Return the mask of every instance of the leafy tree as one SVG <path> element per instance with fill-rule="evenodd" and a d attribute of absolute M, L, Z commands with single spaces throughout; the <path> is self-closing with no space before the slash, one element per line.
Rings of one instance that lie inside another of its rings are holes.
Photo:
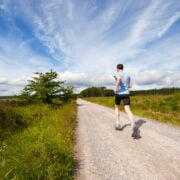
<path fill-rule="evenodd" d="M 71 96 L 73 93 L 73 88 L 71 87 L 64 87 L 63 85 L 64 81 L 57 81 L 58 73 L 51 70 L 48 72 L 42 73 L 36 72 L 35 74 L 39 75 L 34 77 L 33 76 L 33 80 L 29 80 L 29 84 L 26 85 L 22 92 L 20 96 L 22 100 L 24 100 L 27 102 L 32 102 L 36 101 L 50 104 L 54 98 L 59 98 L 63 100 L 63 102 L 68 101 L 69 101 Z"/>
<path fill-rule="evenodd" d="M 63 94 L 61 98 L 63 102 L 68 102 L 72 99 L 74 98 L 73 92 L 74 88 L 73 86 L 69 86 L 67 87 L 63 87 L 62 90 Z"/>

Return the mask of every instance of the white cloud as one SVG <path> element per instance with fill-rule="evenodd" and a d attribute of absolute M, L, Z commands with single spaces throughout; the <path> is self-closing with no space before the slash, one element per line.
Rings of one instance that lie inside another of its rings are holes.
<path fill-rule="evenodd" d="M 91 80 L 88 76 L 88 75 L 84 73 L 80 73 L 68 71 L 64 71 L 66 72 L 61 72 L 59 73 L 59 77 L 61 80 L 65 80 L 65 84 L 70 85 L 76 86 L 77 88 L 77 86 L 81 87 L 82 86 L 86 86 L 91 85 Z"/>
<path fill-rule="evenodd" d="M 151 70 L 152 71 L 148 71 L 136 74 L 135 76 L 134 74 L 134 82 L 138 85 L 158 85 L 173 86 L 175 87 L 180 86 L 180 72 L 178 72 L 174 73 L 174 72 Z"/>
<path fill-rule="evenodd" d="M 180 19 L 180 12 L 176 12 L 169 20 L 165 26 L 163 28 L 158 34 L 159 38 L 160 37 L 166 33 L 169 29 L 176 21 Z"/>
<path fill-rule="evenodd" d="M 27 83 L 27 80 L 30 78 L 26 77 L 21 77 L 21 78 L 10 80 L 5 78 L 1 79 L 0 80 L 0 94 L 3 95 L 18 95 L 23 88 Z"/>
<path fill-rule="evenodd" d="M 53 64 L 52 59 L 34 52 L 29 45 L 31 40 L 14 40 L 1 38 L 0 53 L 0 63 L 1 69 L 0 73 L 1 77 L 16 79 L 23 76 L 29 76 L 36 71 L 44 71 L 53 68 L 59 72 L 61 77 L 66 80 L 66 83 L 74 85 L 80 89 L 87 86 L 94 85 L 100 85 L 113 86 L 113 74 L 117 63 L 124 63 L 127 70 L 130 75 L 135 77 L 135 88 L 139 88 L 159 86 L 171 86 L 176 80 L 179 87 L 179 82 L 177 79 L 180 66 L 179 62 L 180 54 L 180 36 L 174 35 L 166 38 L 166 33 L 179 18 L 179 13 L 180 5 L 176 0 L 166 1 L 162 0 L 152 1 L 124 1 L 107 1 L 102 7 L 97 1 L 89 2 L 91 1 L 53 0 L 50 1 L 46 0 L 34 2 L 17 0 L 14 6 L 16 11 L 11 7 L 6 6 L 10 10 L 13 19 L 14 12 L 22 17 L 31 29 L 35 37 L 39 39 L 43 45 L 47 47 L 51 56 L 60 62 L 57 66 Z M 144 78 L 138 79 L 139 73 Z M 16 52 L 11 50 L 16 48 Z M 162 80 L 163 75 L 166 77 Z M 152 74 L 156 74 L 155 78 Z"/>
<path fill-rule="evenodd" d="M 174 5 L 174 1 L 165 1 L 159 0 L 155 1 L 147 1 L 145 8 L 137 10 L 131 15 L 127 16 L 123 21 L 117 22 L 124 14 L 128 12 L 128 5 L 131 3 L 126 3 L 119 1 L 115 1 L 109 2 L 107 6 L 92 18 L 88 13 L 87 2 L 83 1 L 80 8 L 79 4 L 72 1 L 62 1 L 52 0 L 51 2 L 47 1 L 42 1 L 39 9 L 39 13 L 33 13 L 33 24 L 36 24 L 34 29 L 38 38 L 47 46 L 54 57 L 62 62 L 66 68 L 73 64 L 74 69 L 78 69 L 87 71 L 91 73 L 95 71 L 102 73 L 99 67 L 102 63 L 105 69 L 116 64 L 119 60 L 124 62 L 131 58 L 135 58 L 145 51 L 144 45 L 149 42 L 157 38 L 158 34 L 162 32 L 162 29 L 165 29 L 169 20 L 177 10 L 177 6 Z M 119 27 L 115 34 L 109 33 L 115 26 Z M 117 37 L 111 42 L 111 36 Z M 126 30 L 125 36 L 120 35 Z M 135 6 L 134 2 L 130 2 Z M 97 6 L 95 2 L 93 6 Z M 73 20 L 69 16 L 73 16 Z M 110 69 L 111 73 L 113 68 Z M 118 37 L 122 37 L 119 40 Z"/>
<path fill-rule="evenodd" d="M 129 42 L 133 45 L 141 44 L 144 40 L 148 38 L 148 36 L 144 36 L 144 33 L 150 30 L 148 30 L 152 24 L 152 20 L 157 20 L 155 19 L 157 16 L 157 10 L 161 11 L 160 2 L 161 1 L 157 0 L 152 3 L 150 3 L 148 7 L 140 14 L 135 23 L 133 28 L 132 29 L 132 33 L 131 33 L 129 38 Z M 151 31 L 153 30 L 152 28 Z"/>
<path fill-rule="evenodd" d="M 2 2 L 0 2 L 0 12 L 1 10 L 7 12 L 5 13 L 10 13 L 8 6 L 8 3 L 6 1 L 2 0 Z"/>
<path fill-rule="evenodd" d="M 73 12 L 74 8 L 73 10 L 73 4 L 72 0 L 67 0 L 67 7 L 68 15 L 67 15 L 70 20 L 72 21 L 74 16 L 73 17 Z"/>
<path fill-rule="evenodd" d="M 164 71 L 154 70 L 150 70 L 152 71 L 139 72 L 135 72 L 131 73 L 132 83 L 133 85 L 132 90 L 143 89 L 151 88 L 172 87 L 179 87 L 180 85 L 180 72 Z M 106 74 L 103 76 L 98 77 L 96 76 L 93 77 L 87 74 L 68 71 L 63 71 L 65 72 L 59 72 L 59 80 L 65 80 L 65 84 L 63 85 L 70 85 L 75 87 L 75 92 L 79 92 L 87 87 L 94 86 L 105 86 L 112 89 L 114 87 L 115 83 L 114 79 L 112 75 L 108 75 Z M 11 80 L 3 78 L 0 79 L 0 91 L 1 95 L 19 94 L 20 92 L 23 88 L 34 75 L 30 75 L 32 76 L 25 76 L 15 79 Z"/>

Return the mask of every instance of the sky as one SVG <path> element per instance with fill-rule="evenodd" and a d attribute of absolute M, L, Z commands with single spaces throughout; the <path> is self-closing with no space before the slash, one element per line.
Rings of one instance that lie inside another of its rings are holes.
<path fill-rule="evenodd" d="M 35 72 L 45 72 L 51 69 L 57 71 L 61 80 L 66 80 L 65 85 L 74 85 L 76 93 L 81 91 L 81 90 L 90 86 L 105 86 L 112 89 L 115 83 L 113 77 L 116 72 L 116 65 L 120 63 L 124 65 L 124 71 L 130 75 L 132 80 L 133 86 L 132 90 L 168 87 L 180 87 L 180 0 L 78 0 L 12 0 L 0 0 L 0 95 L 11 95 L 18 94 L 27 83 L 27 81 L 33 77 Z"/>

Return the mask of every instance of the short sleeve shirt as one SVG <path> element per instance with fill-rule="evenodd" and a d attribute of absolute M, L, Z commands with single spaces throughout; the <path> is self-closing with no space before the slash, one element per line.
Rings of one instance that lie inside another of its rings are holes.
<path fill-rule="evenodd" d="M 116 77 L 121 79 L 121 81 L 117 91 L 116 94 L 129 94 L 129 84 L 131 80 L 130 78 L 126 73 L 122 72 L 118 72 L 116 75 Z"/>

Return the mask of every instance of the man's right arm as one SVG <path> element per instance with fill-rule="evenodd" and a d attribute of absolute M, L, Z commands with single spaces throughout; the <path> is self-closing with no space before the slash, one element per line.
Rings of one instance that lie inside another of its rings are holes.
<path fill-rule="evenodd" d="M 128 88 L 132 88 L 131 78 L 129 76 Z"/>

